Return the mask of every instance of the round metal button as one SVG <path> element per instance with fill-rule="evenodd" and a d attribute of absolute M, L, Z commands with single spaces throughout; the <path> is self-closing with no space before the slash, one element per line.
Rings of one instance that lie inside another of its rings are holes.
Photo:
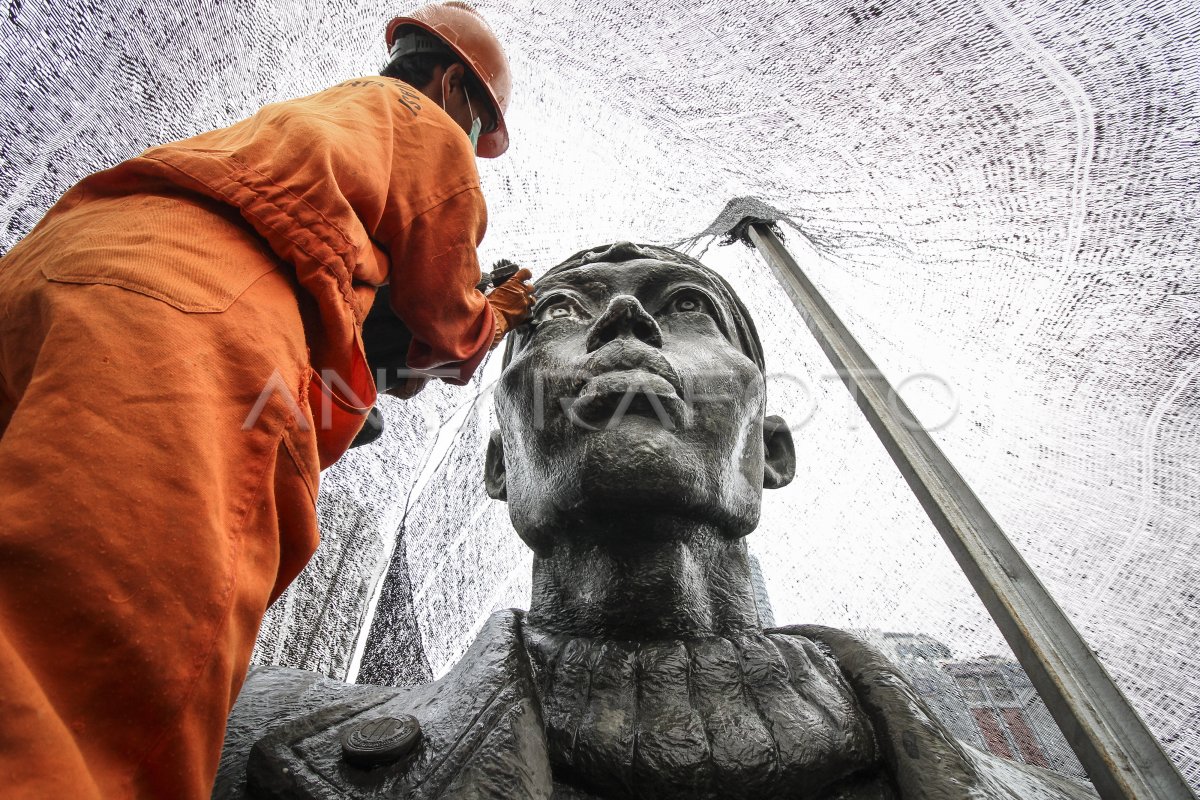
<path fill-rule="evenodd" d="M 415 717 L 408 715 L 397 717 L 381 717 L 359 722 L 342 733 L 341 742 L 344 760 L 354 766 L 368 768 L 393 762 L 410 752 L 421 736 L 420 724 Z"/>

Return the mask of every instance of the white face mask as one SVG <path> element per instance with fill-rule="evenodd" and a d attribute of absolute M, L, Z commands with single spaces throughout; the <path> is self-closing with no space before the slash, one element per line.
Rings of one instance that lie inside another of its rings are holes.
<path fill-rule="evenodd" d="M 471 129 L 467 134 L 472 146 L 472 151 L 477 154 L 478 139 L 480 138 L 482 127 L 481 119 L 474 115 L 469 96 L 464 86 L 463 91 L 467 101 L 469 113 L 472 117 Z M 443 96 L 443 110 L 446 110 L 445 99 L 448 93 L 448 87 L 445 74 L 442 81 Z"/>
<path fill-rule="evenodd" d="M 478 141 L 480 137 L 482 128 L 481 119 L 473 114 L 469 98 L 464 87 L 464 93 L 467 98 L 469 113 L 472 113 L 472 125 L 468 135 L 470 141 L 472 146 L 473 153 L 477 153 Z"/>

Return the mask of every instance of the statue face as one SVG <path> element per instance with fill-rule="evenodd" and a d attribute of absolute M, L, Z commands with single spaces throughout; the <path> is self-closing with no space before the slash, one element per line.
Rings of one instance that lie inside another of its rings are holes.
<path fill-rule="evenodd" d="M 508 499 L 513 526 L 537 550 L 552 546 L 556 536 L 569 536 L 573 524 L 622 530 L 677 531 L 677 526 L 636 525 L 667 515 L 715 524 L 732 537 L 747 534 L 758 524 L 762 486 L 782 485 L 790 480 L 794 458 L 786 426 L 769 420 L 764 443 L 764 383 L 757 365 L 739 347 L 732 317 L 713 278 L 697 267 L 646 259 L 616 263 L 594 263 L 559 273 L 539 283 L 533 331 L 504 372 L 495 397 L 502 436 L 492 438 L 487 477 L 491 496 Z"/>

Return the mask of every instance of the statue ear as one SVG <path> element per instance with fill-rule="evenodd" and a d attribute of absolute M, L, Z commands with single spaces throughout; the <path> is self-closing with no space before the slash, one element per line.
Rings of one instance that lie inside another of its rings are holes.
<path fill-rule="evenodd" d="M 790 483 L 794 477 L 796 460 L 793 441 L 789 427 L 784 419 L 775 415 L 765 417 L 763 424 L 764 454 L 765 469 L 764 474 L 764 488 L 771 489 L 780 488 Z"/>
<path fill-rule="evenodd" d="M 506 472 L 502 438 L 500 430 L 492 430 L 485 458 L 485 486 L 489 496 L 493 499 L 507 501 L 506 482 Z"/>

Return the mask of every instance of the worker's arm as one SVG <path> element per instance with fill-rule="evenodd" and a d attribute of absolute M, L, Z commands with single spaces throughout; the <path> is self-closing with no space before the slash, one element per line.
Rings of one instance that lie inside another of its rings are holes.
<path fill-rule="evenodd" d="M 392 307 L 414 336 L 408 355 L 408 368 L 435 371 L 439 378 L 460 385 L 469 379 L 492 345 L 496 326 L 491 307 L 475 287 L 481 276 L 476 250 L 486 231 L 487 213 L 468 137 L 427 98 L 397 80 L 375 78 L 353 82 L 328 91 L 356 108 L 366 130 L 353 130 L 357 157 L 363 158 L 362 134 L 368 134 L 374 143 L 367 146 L 370 158 L 386 170 L 353 170 L 356 186 L 346 186 L 346 193 L 373 241 L 381 243 L 389 256 L 388 292 Z M 387 181 L 381 193 L 378 181 L 385 175 Z"/>
<path fill-rule="evenodd" d="M 410 369 L 437 370 L 442 380 L 461 385 L 470 377 L 492 345 L 496 327 L 492 310 L 484 297 L 475 287 L 480 278 L 476 247 L 485 225 L 483 200 L 477 188 L 464 190 L 417 217 L 395 239 L 391 250 L 393 263 L 389 294 L 392 307 L 414 335 L 406 358 Z"/>

